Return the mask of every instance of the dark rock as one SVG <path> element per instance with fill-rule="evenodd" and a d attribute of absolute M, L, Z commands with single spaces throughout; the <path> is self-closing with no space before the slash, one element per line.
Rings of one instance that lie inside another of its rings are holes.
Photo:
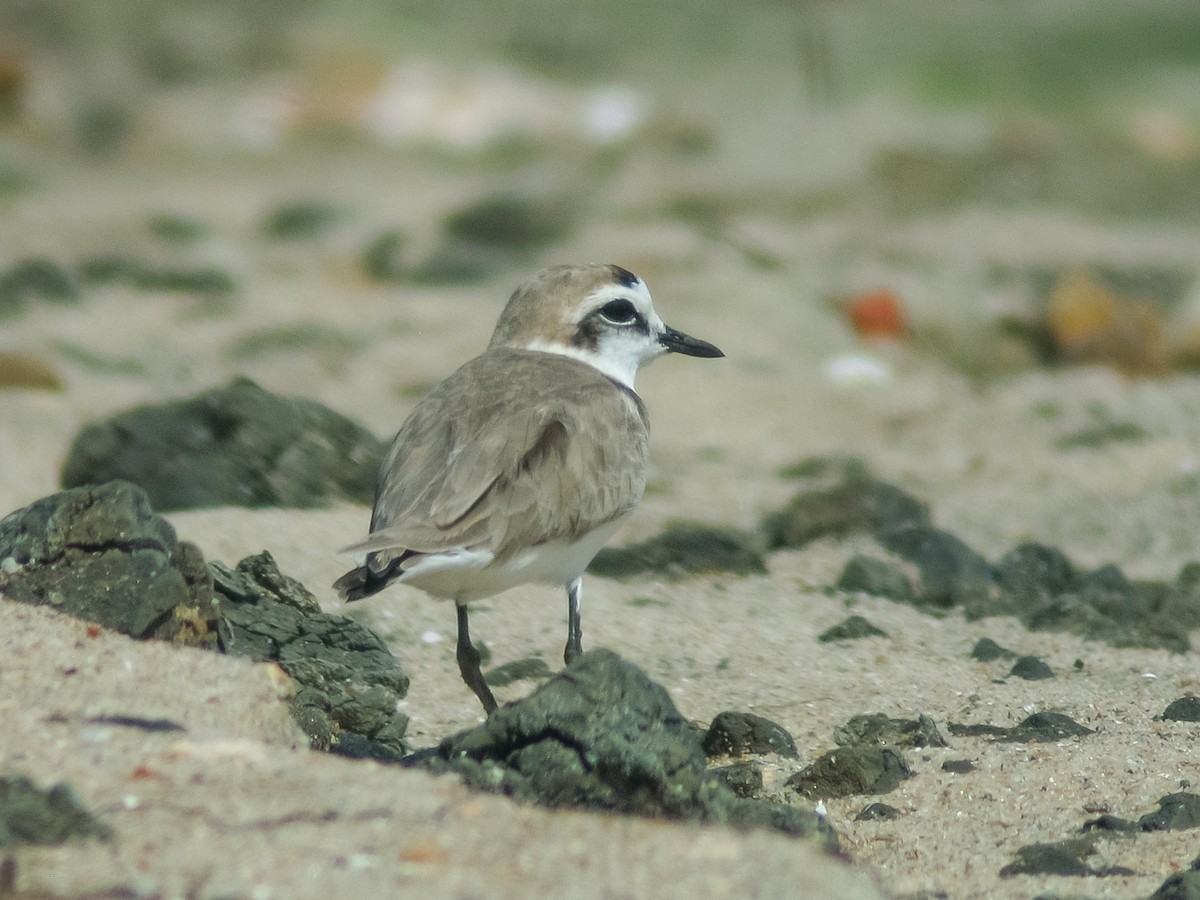
<path fill-rule="evenodd" d="M 1093 839 L 1085 838 L 1075 838 L 1059 842 L 1031 844 L 1016 850 L 1017 861 L 1002 868 L 998 874 L 1004 878 L 1020 875 L 1040 875 L 1083 876 L 1099 874 L 1087 866 L 1083 859 L 1095 852 Z"/>
<path fill-rule="evenodd" d="M 807 457 L 778 471 L 778 476 L 785 479 L 806 481 L 808 490 L 827 489 L 843 482 L 868 480 L 870 476 L 869 468 L 862 459 L 849 455 L 832 454 Z"/>
<path fill-rule="evenodd" d="M 656 537 L 624 548 L 606 548 L 597 555 L 589 567 L 589 572 L 603 577 L 620 578 L 651 572 L 664 577 L 677 578 L 692 575 L 727 573 L 738 575 L 766 574 L 766 566 L 753 535 L 731 529 L 724 529 L 701 524 L 673 523 Z"/>
<path fill-rule="evenodd" d="M 1096 831 L 1107 831 L 1123 833 L 1133 832 L 1138 830 L 1137 824 L 1128 820 L 1109 814 L 1104 814 L 1096 818 L 1084 822 L 1081 830 L 1085 832 Z"/>
<path fill-rule="evenodd" d="M 544 199 L 507 194 L 485 199 L 451 214 L 445 222 L 443 242 L 411 273 L 414 280 L 427 283 L 453 283 L 479 281 L 514 268 L 533 259 L 537 250 L 558 242 L 568 235 L 574 222 L 570 204 L 556 199 Z"/>
<path fill-rule="evenodd" d="M 970 657 L 981 662 L 988 662 L 1000 659 L 1010 659 L 1015 658 L 1016 654 L 998 645 L 994 640 L 985 637 L 979 639 L 970 653 Z"/>
<path fill-rule="evenodd" d="M 1118 623 L 1136 623 L 1148 617 L 1151 612 L 1151 607 L 1144 593 L 1138 590 L 1117 566 L 1109 564 L 1091 572 L 1085 573 L 1076 580 L 1075 591 L 1082 600 L 1102 615 Z"/>
<path fill-rule="evenodd" d="M 848 473 L 846 480 L 832 485 L 797 492 L 783 509 L 764 517 L 762 528 L 772 549 L 801 547 L 820 537 L 845 535 L 857 531 L 872 531 L 878 536 L 891 534 L 928 524 L 928 511 L 924 504 L 899 489 L 861 474 Z"/>
<path fill-rule="evenodd" d="M 725 755 L 737 757 L 747 754 L 761 754 L 774 753 L 791 758 L 798 758 L 798 752 L 793 738 L 784 728 L 763 717 L 748 713 L 725 711 L 714 718 L 702 741 L 704 751 L 708 757 Z"/>
<path fill-rule="evenodd" d="M 1170 589 L 1162 599 L 1156 612 L 1177 623 L 1182 628 L 1188 630 L 1200 628 L 1200 562 L 1189 562 L 1182 567 Z"/>
<path fill-rule="evenodd" d="M 116 254 L 109 254 L 89 258 L 80 263 L 80 276 L 86 283 L 98 285 L 124 284 L 140 290 L 185 293 L 215 296 L 231 294 L 236 290 L 236 282 L 228 273 L 215 267 L 177 268 L 162 268 L 149 265 L 131 256 Z"/>
<path fill-rule="evenodd" d="M 340 497 L 368 503 L 373 499 L 375 472 L 385 446 L 361 427 L 314 401 L 276 397 L 244 378 L 189 400 L 157 406 L 141 406 L 84 429 L 76 438 L 61 474 L 66 488 L 123 478 L 143 486 L 157 510 L 172 510 L 224 505 L 313 507 Z"/>
<path fill-rule="evenodd" d="M 1031 715 L 1009 731 L 1001 740 L 1008 742 L 1027 742 L 1050 743 L 1070 737 L 1081 737 L 1095 733 L 1093 730 L 1081 725 L 1068 716 L 1053 712 L 1039 712 Z"/>
<path fill-rule="evenodd" d="M 24 844 L 41 845 L 57 845 L 72 839 L 96 838 L 105 841 L 112 840 L 113 830 L 99 821 L 87 811 L 69 784 L 62 783 L 43 791 L 25 776 L 11 775 L 0 776 L 0 848 Z"/>
<path fill-rule="evenodd" d="M 977 769 L 972 761 L 968 759 L 945 760 L 941 767 L 943 771 L 952 774 L 967 774 Z"/>
<path fill-rule="evenodd" d="M 1024 598 L 1033 598 L 1054 596 L 1070 588 L 1076 576 L 1075 567 L 1061 550 L 1031 541 L 1017 546 L 1003 557 L 997 565 L 995 577 L 1001 588 Z"/>
<path fill-rule="evenodd" d="M 502 687 L 517 681 L 525 679 L 543 681 L 554 674 L 545 661 L 537 656 L 524 659 L 515 660 L 489 670 L 485 675 L 485 682 L 492 687 Z"/>
<path fill-rule="evenodd" d="M 1066 715 L 1052 712 L 1039 712 L 1031 715 L 1014 727 L 1008 728 L 987 724 L 968 725 L 957 723 L 947 723 L 950 734 L 957 737 L 983 737 L 1006 742 L 1028 742 L 1051 743 L 1071 737 L 1080 737 L 1093 734 L 1093 730 L 1081 725 Z"/>
<path fill-rule="evenodd" d="M 450 215 L 445 222 L 446 233 L 452 238 L 472 243 L 507 248 L 514 251 L 529 251 L 545 247 L 564 239 L 570 231 L 572 217 L 570 206 L 561 200 L 545 199 L 509 194 L 503 194 L 479 201 Z"/>
<path fill-rule="evenodd" d="M 905 573 L 898 568 L 883 561 L 857 553 L 847 563 L 836 586 L 840 590 L 851 592 L 860 592 L 878 596 L 887 597 L 900 602 L 912 602 L 914 595 L 913 587 Z"/>
<path fill-rule="evenodd" d="M 46 258 L 36 257 L 26 259 L 14 264 L 7 270 L 0 273 L 0 317 L 22 311 L 30 301 L 43 300 L 61 304 L 79 301 L 79 291 L 71 277 L 62 266 Z"/>
<path fill-rule="evenodd" d="M 961 606 L 968 618 L 977 618 L 994 613 L 993 597 L 996 593 L 990 565 L 960 539 L 949 533 L 935 528 L 915 527 L 891 534 L 887 547 L 917 565 L 920 572 L 921 586 L 918 601 L 921 605 L 944 609 Z"/>
<path fill-rule="evenodd" d="M 1150 900 L 1200 900 L 1200 872 L 1193 870 L 1174 873 L 1168 877 L 1150 897 Z"/>
<path fill-rule="evenodd" d="M 961 723 L 948 722 L 946 727 L 952 736 L 961 737 L 980 737 L 996 739 L 1005 739 L 1010 733 L 1012 729 L 988 724 L 975 724 L 969 725 Z"/>
<path fill-rule="evenodd" d="M 377 235 L 364 249 L 362 257 L 362 269 L 372 280 L 384 283 L 394 283 L 403 280 L 407 274 L 407 269 L 401 256 L 405 243 L 404 235 L 396 230 L 386 230 Z"/>
<path fill-rule="evenodd" d="M 149 718 L 116 714 L 101 714 L 88 717 L 85 721 L 89 724 L 101 724 L 134 729 L 152 733 L 185 732 L 186 728 L 182 725 L 169 719 L 161 718 Z"/>
<path fill-rule="evenodd" d="M 1150 433 L 1135 422 L 1101 422 L 1061 436 L 1054 442 L 1057 449 L 1068 450 L 1082 448 L 1100 448 L 1112 443 L 1144 441 L 1150 437 Z"/>
<path fill-rule="evenodd" d="M 1167 720 L 1194 722 L 1200 721 L 1200 697 L 1186 696 L 1175 700 L 1168 704 L 1161 717 L 1162 719 Z"/>
<path fill-rule="evenodd" d="M 1011 601 L 1012 611 L 1022 614 L 1027 614 L 1043 606 L 1053 598 L 1070 589 L 1076 576 L 1075 568 L 1065 554 L 1055 548 L 1035 543 L 1025 543 L 1013 549 L 1000 560 L 995 569 L 995 579 L 1005 597 Z"/>
<path fill-rule="evenodd" d="M 872 486 L 869 496 L 868 509 L 871 529 L 881 544 L 889 548 L 910 530 L 928 527 L 931 521 L 928 506 L 923 502 L 897 487 L 883 482 L 877 482 Z"/>
<path fill-rule="evenodd" d="M 1200 827 L 1200 796 L 1187 792 L 1178 792 L 1159 798 L 1160 809 L 1139 818 L 1137 825 L 1142 831 L 1181 830 Z"/>
<path fill-rule="evenodd" d="M 891 637 L 887 632 L 875 626 L 862 616 L 853 615 L 818 635 L 817 640 L 821 643 L 854 640 L 867 637 Z"/>
<path fill-rule="evenodd" d="M 456 771 L 474 788 L 509 794 L 517 799 L 552 807 L 576 807 L 747 827 L 764 827 L 792 834 L 810 834 L 828 830 L 816 814 L 790 806 L 740 798 L 706 767 L 704 753 L 692 730 L 661 686 L 649 680 L 639 669 L 607 650 L 594 650 L 585 653 L 526 699 L 500 707 L 481 726 L 445 740 L 434 755 L 417 756 L 411 762 L 438 771 Z"/>
<path fill-rule="evenodd" d="M 352 620 L 322 612 L 315 598 L 298 582 L 280 572 L 268 552 L 243 559 L 233 570 L 218 562 L 210 563 L 214 586 L 221 601 L 220 648 L 227 653 L 278 663 L 301 687 L 291 704 L 291 711 L 315 748 L 390 761 L 399 760 L 407 751 L 404 739 L 408 718 L 397 711 L 397 704 L 406 694 L 410 680 L 385 644 L 373 632 Z"/>
<path fill-rule="evenodd" d="M 1029 680 L 1042 680 L 1054 677 L 1054 673 L 1050 666 L 1041 658 L 1034 656 L 1021 656 L 1016 661 L 1009 672 L 1009 676 Z"/>
<path fill-rule="evenodd" d="M 750 761 L 741 761 L 710 770 L 739 797 L 750 798 L 757 797 L 762 790 L 764 782 L 762 768 L 757 763 Z"/>
<path fill-rule="evenodd" d="M 788 779 L 786 785 L 808 797 L 826 799 L 859 794 L 885 794 L 897 787 L 902 780 L 911 776 L 912 772 L 900 753 L 890 747 L 868 746 L 854 746 L 828 751 L 811 764 Z"/>
<path fill-rule="evenodd" d="M 200 551 L 192 544 L 178 541 L 171 525 L 152 510 L 144 491 L 132 484 L 118 481 L 92 487 L 78 488 L 51 495 L 0 520 L 0 590 L 9 598 L 33 604 L 46 605 L 138 638 L 160 638 L 188 644 L 211 645 L 215 638 L 216 615 L 210 578 Z"/>
<path fill-rule="evenodd" d="M 868 805 L 855 816 L 855 821 L 892 821 L 900 818 L 900 811 L 896 808 L 887 804 L 877 801 Z"/>
<path fill-rule="evenodd" d="M 844 725 L 833 728 L 833 740 L 840 746 L 886 746 L 916 748 L 927 747 L 944 747 L 948 746 L 933 720 L 922 714 L 915 720 L 895 719 L 879 713 L 854 716 Z"/>
<path fill-rule="evenodd" d="M 187 215 L 175 213 L 164 213 L 152 216 L 147 222 L 146 227 L 150 234 L 165 241 L 180 244 L 192 243 L 205 237 L 208 230 L 206 224 L 201 220 Z"/>
<path fill-rule="evenodd" d="M 338 218 L 338 213 L 335 207 L 325 201 L 301 200 L 282 205 L 271 211 L 263 222 L 263 230 L 269 237 L 288 239 L 315 237 L 327 231 Z"/>

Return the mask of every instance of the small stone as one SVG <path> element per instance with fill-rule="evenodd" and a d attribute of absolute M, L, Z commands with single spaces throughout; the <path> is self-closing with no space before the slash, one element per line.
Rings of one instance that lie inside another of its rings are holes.
<path fill-rule="evenodd" d="M 369 277 L 376 281 L 384 283 L 394 283 L 403 280 L 408 273 L 401 252 L 406 244 L 403 234 L 396 230 L 388 230 L 380 233 L 364 249 L 362 257 L 362 268 Z"/>
<path fill-rule="evenodd" d="M 914 720 L 890 718 L 883 714 L 878 713 L 853 716 L 845 725 L 833 728 L 833 740 L 840 746 L 877 746 L 881 745 L 914 748 L 948 746 L 933 720 L 923 714 Z"/>
<path fill-rule="evenodd" d="M 750 798 L 756 797 L 762 790 L 764 782 L 762 768 L 757 763 L 750 761 L 741 761 L 710 770 L 739 797 Z"/>
<path fill-rule="evenodd" d="M 62 266 L 47 258 L 31 257 L 16 263 L 7 270 L 0 273 L 0 317 L 23 310 L 27 303 L 39 299 L 61 304 L 77 302 L 81 297 L 73 279 Z"/>
<path fill-rule="evenodd" d="M 1170 702 L 1160 717 L 1166 720 L 1194 722 L 1200 721 L 1200 697 L 1186 696 Z"/>
<path fill-rule="evenodd" d="M 979 639 L 970 653 L 970 658 L 983 662 L 989 662 L 998 659 L 1013 659 L 1017 654 L 998 645 L 994 640 L 985 637 Z"/>
<path fill-rule="evenodd" d="M 1098 874 L 1089 868 L 1083 860 L 1095 852 L 1093 842 L 1085 837 L 1053 843 L 1041 843 L 1025 846 L 1016 851 L 1017 861 L 1002 868 L 999 873 L 1002 879 L 1019 875 L 1040 875 L 1081 876 Z"/>
<path fill-rule="evenodd" d="M 1056 548 L 1034 543 L 1024 543 L 1013 549 L 1000 560 L 995 571 L 995 579 L 1004 595 L 1012 600 L 1015 611 L 1027 612 L 1042 606 L 1052 598 L 1071 589 L 1076 577 L 1075 568 L 1067 557 Z"/>
<path fill-rule="evenodd" d="M 968 759 L 945 760 L 941 767 L 943 771 L 953 774 L 966 774 L 976 770 L 976 767 L 972 761 Z"/>
<path fill-rule="evenodd" d="M 888 633 L 872 624 L 864 617 L 857 615 L 852 615 L 818 635 L 817 641 L 821 643 L 855 640 L 867 637 L 891 637 Z"/>
<path fill-rule="evenodd" d="M 855 821 L 893 821 L 900 818 L 900 811 L 896 808 L 885 803 L 876 801 L 863 808 L 855 817 Z"/>
<path fill-rule="evenodd" d="M 901 602 L 912 602 L 914 595 L 912 584 L 904 573 L 899 568 L 877 559 L 856 553 L 847 563 L 836 586 L 840 590 L 850 592 L 860 592 L 892 599 Z"/>
<path fill-rule="evenodd" d="M 1093 730 L 1081 725 L 1065 714 L 1050 712 L 1040 712 L 1031 715 L 1009 731 L 1001 740 L 1009 742 L 1027 742 L 1052 743 L 1070 737 L 1081 737 L 1095 733 Z"/>
<path fill-rule="evenodd" d="M 621 578 L 652 572 L 668 578 L 720 573 L 739 575 L 765 574 L 767 570 L 764 558 L 753 535 L 732 529 L 724 529 L 702 524 L 677 522 L 670 524 L 660 535 L 624 548 L 605 548 L 595 558 L 587 571 L 602 577 Z"/>
<path fill-rule="evenodd" d="M 808 766 L 788 779 L 786 785 L 808 797 L 826 799 L 859 794 L 883 794 L 895 789 L 903 779 L 911 777 L 912 772 L 900 753 L 890 747 L 866 746 L 855 746 L 828 751 Z"/>
<path fill-rule="evenodd" d="M 1015 677 L 1027 680 L 1043 680 L 1055 677 L 1053 671 L 1044 660 L 1035 656 L 1022 656 L 1017 659 L 1009 673 L 1009 677 Z"/>
<path fill-rule="evenodd" d="M 766 718 L 749 713 L 725 711 L 714 718 L 702 741 L 703 748 L 709 758 L 722 755 L 738 757 L 747 754 L 759 754 L 774 753 L 791 758 L 798 758 L 798 751 L 793 738 L 784 728 Z"/>
<path fill-rule="evenodd" d="M 1175 872 L 1168 877 L 1150 897 L 1149 900 L 1200 900 L 1200 872 L 1194 871 Z"/>
<path fill-rule="evenodd" d="M 1142 831 L 1181 830 L 1200 827 L 1200 796 L 1187 792 L 1178 792 L 1159 798 L 1160 810 L 1144 815 L 1138 820 L 1137 825 Z"/>
<path fill-rule="evenodd" d="M 993 595 L 996 591 L 989 564 L 960 539 L 947 532 L 929 527 L 915 527 L 890 535 L 886 546 L 919 567 L 921 579 L 919 602 L 923 605 L 944 609 L 960 606 L 969 618 L 978 618 L 993 613 Z"/>
<path fill-rule="evenodd" d="M 74 839 L 96 838 L 107 842 L 113 838 L 112 829 L 98 820 L 85 808 L 73 789 L 67 783 L 60 783 L 47 790 L 40 789 L 29 779 L 20 775 L 0 775 L 0 847 L 11 847 L 21 845 L 58 845 Z"/>
<path fill-rule="evenodd" d="M 263 231 L 270 237 L 285 239 L 291 239 L 315 237 L 325 233 L 338 217 L 337 210 L 330 204 L 322 201 L 302 200 L 281 205 L 269 213 L 263 225 Z"/>

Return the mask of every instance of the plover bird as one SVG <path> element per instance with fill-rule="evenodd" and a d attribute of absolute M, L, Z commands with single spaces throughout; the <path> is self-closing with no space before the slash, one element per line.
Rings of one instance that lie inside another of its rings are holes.
<path fill-rule="evenodd" d="M 360 555 L 359 564 L 333 585 L 346 601 L 362 600 L 396 581 L 455 602 L 457 611 L 457 659 L 462 677 L 490 714 L 497 704 L 480 671 L 480 656 L 469 636 L 467 604 L 526 583 L 565 585 L 568 601 L 566 663 L 581 655 L 580 584 L 586 566 L 632 511 L 644 492 L 649 433 L 647 411 L 633 384 L 639 367 L 668 352 L 711 358 L 725 355 L 715 346 L 667 327 L 655 312 L 648 289 L 639 277 L 616 265 L 553 266 L 537 273 L 512 293 L 485 351 L 432 389 L 403 423 L 380 468 L 369 537 L 343 550 Z"/>

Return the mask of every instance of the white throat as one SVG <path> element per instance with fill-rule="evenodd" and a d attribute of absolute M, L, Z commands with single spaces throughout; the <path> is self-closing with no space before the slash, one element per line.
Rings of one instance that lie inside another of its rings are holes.
<path fill-rule="evenodd" d="M 632 390 L 635 386 L 635 377 L 640 366 L 665 353 L 665 348 L 648 355 L 646 339 L 638 340 L 629 339 L 606 341 L 600 352 L 543 340 L 533 340 L 524 347 L 530 351 L 553 353 L 587 363 L 607 376 Z"/>

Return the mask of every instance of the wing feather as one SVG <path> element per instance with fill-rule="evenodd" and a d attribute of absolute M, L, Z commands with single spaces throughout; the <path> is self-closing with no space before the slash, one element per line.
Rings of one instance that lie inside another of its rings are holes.
<path fill-rule="evenodd" d="M 417 407 L 399 431 L 380 474 L 370 537 L 349 549 L 372 553 L 371 569 L 383 568 L 399 555 L 463 547 L 489 549 L 501 562 L 528 545 L 572 538 L 627 513 L 641 497 L 648 449 L 648 423 L 641 399 L 587 364 L 551 354 L 507 349 L 494 350 L 470 362 L 435 388 Z"/>

